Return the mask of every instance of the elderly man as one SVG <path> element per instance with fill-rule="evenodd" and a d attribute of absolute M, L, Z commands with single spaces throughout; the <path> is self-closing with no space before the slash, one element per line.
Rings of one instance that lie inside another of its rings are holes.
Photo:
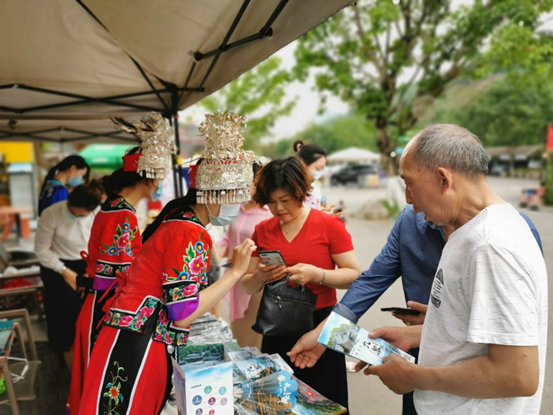
<path fill-rule="evenodd" d="M 545 360 L 547 287 L 545 267 L 538 245 L 526 223 L 510 205 L 506 204 L 489 189 L 485 181 L 488 158 L 477 138 L 459 126 L 437 125 L 422 131 L 412 142 L 402 160 L 403 177 L 407 185 L 407 196 L 413 203 L 415 211 L 424 211 L 427 220 L 443 227 L 451 237 L 444 250 L 432 291 L 430 308 L 422 335 L 420 367 L 394 357 L 384 365 L 367 369 L 366 373 L 377 374 L 394 391 L 402 394 L 417 388 L 415 401 L 419 414 L 450 412 L 454 414 L 489 413 L 497 410 L 503 413 L 539 413 Z M 375 329 L 374 336 L 381 336 L 404 349 L 418 346 L 421 340 L 421 327 Z M 293 349 L 291 355 L 300 365 L 313 365 L 322 349 L 308 345 L 312 339 L 306 338 Z M 510 397 L 535 395 L 530 398 L 501 399 Z"/>

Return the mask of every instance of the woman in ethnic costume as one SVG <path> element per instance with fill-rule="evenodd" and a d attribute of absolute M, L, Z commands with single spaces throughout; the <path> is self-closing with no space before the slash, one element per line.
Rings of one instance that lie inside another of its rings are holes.
<path fill-rule="evenodd" d="M 121 290 L 113 304 L 97 340 L 86 375 L 80 410 L 82 414 L 159 414 L 164 406 L 171 388 L 172 368 L 170 358 L 176 347 L 186 345 L 191 323 L 210 309 L 237 283 L 246 271 L 255 245 L 248 239 L 234 250 L 231 270 L 209 287 L 207 274 L 212 250 L 211 238 L 205 229 L 206 225 L 224 226 L 236 218 L 241 203 L 250 200 L 249 186 L 253 179 L 253 153 L 241 150 L 243 139 L 240 133 L 245 117 L 226 112 L 208 115 L 199 132 L 206 136 L 206 150 L 201 163 L 192 167 L 192 185 L 188 194 L 175 209 L 158 222 L 159 226 L 145 243 L 130 268 L 125 286 Z"/>
<path fill-rule="evenodd" d="M 103 205 L 94 222 L 88 246 L 87 273 L 91 278 L 82 280 L 90 290 L 78 319 L 74 348 L 75 361 L 73 366 L 70 392 L 66 408 L 68 414 L 78 414 L 85 373 L 89 363 L 90 354 L 98 335 L 101 322 L 109 309 L 109 305 L 117 286 L 121 287 L 124 283 L 129 266 L 138 253 L 142 246 L 136 213 L 136 207 L 142 199 L 155 200 L 159 198 L 162 181 L 166 176 L 167 170 L 152 171 L 148 165 L 154 155 L 162 154 L 167 159 L 174 151 L 172 131 L 168 122 L 157 114 L 152 114 L 152 120 L 135 126 L 119 121 L 115 121 L 118 128 L 138 135 L 143 140 L 140 147 L 131 148 L 123 158 L 123 168 L 116 171 L 106 180 L 105 186 L 108 193 L 108 199 Z M 159 143 L 154 147 L 151 142 L 153 137 L 150 130 L 158 132 L 155 136 Z"/>

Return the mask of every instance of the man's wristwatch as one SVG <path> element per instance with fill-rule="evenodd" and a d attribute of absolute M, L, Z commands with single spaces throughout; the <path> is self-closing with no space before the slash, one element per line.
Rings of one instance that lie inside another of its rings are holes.
<path fill-rule="evenodd" d="M 60 269 L 59 274 L 62 274 L 67 268 L 65 265 Z"/>

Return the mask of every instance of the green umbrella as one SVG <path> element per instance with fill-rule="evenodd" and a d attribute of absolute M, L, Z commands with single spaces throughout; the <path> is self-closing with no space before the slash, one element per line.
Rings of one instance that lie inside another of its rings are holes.
<path fill-rule="evenodd" d="M 132 147 L 128 145 L 110 144 L 91 144 L 79 153 L 89 165 L 92 169 L 104 169 L 115 170 L 121 168 L 123 165 L 122 157 L 128 149 Z"/>

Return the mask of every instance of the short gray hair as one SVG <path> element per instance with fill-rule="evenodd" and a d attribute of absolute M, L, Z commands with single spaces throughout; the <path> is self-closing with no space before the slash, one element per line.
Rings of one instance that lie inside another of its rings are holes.
<path fill-rule="evenodd" d="M 473 176 L 488 173 L 488 169 L 490 158 L 478 137 L 466 129 L 457 125 L 449 124 L 436 124 L 425 128 L 417 135 L 409 150 L 412 154 L 414 160 L 430 170 L 434 170 L 440 167 L 449 168 L 461 174 L 468 176 Z"/>

